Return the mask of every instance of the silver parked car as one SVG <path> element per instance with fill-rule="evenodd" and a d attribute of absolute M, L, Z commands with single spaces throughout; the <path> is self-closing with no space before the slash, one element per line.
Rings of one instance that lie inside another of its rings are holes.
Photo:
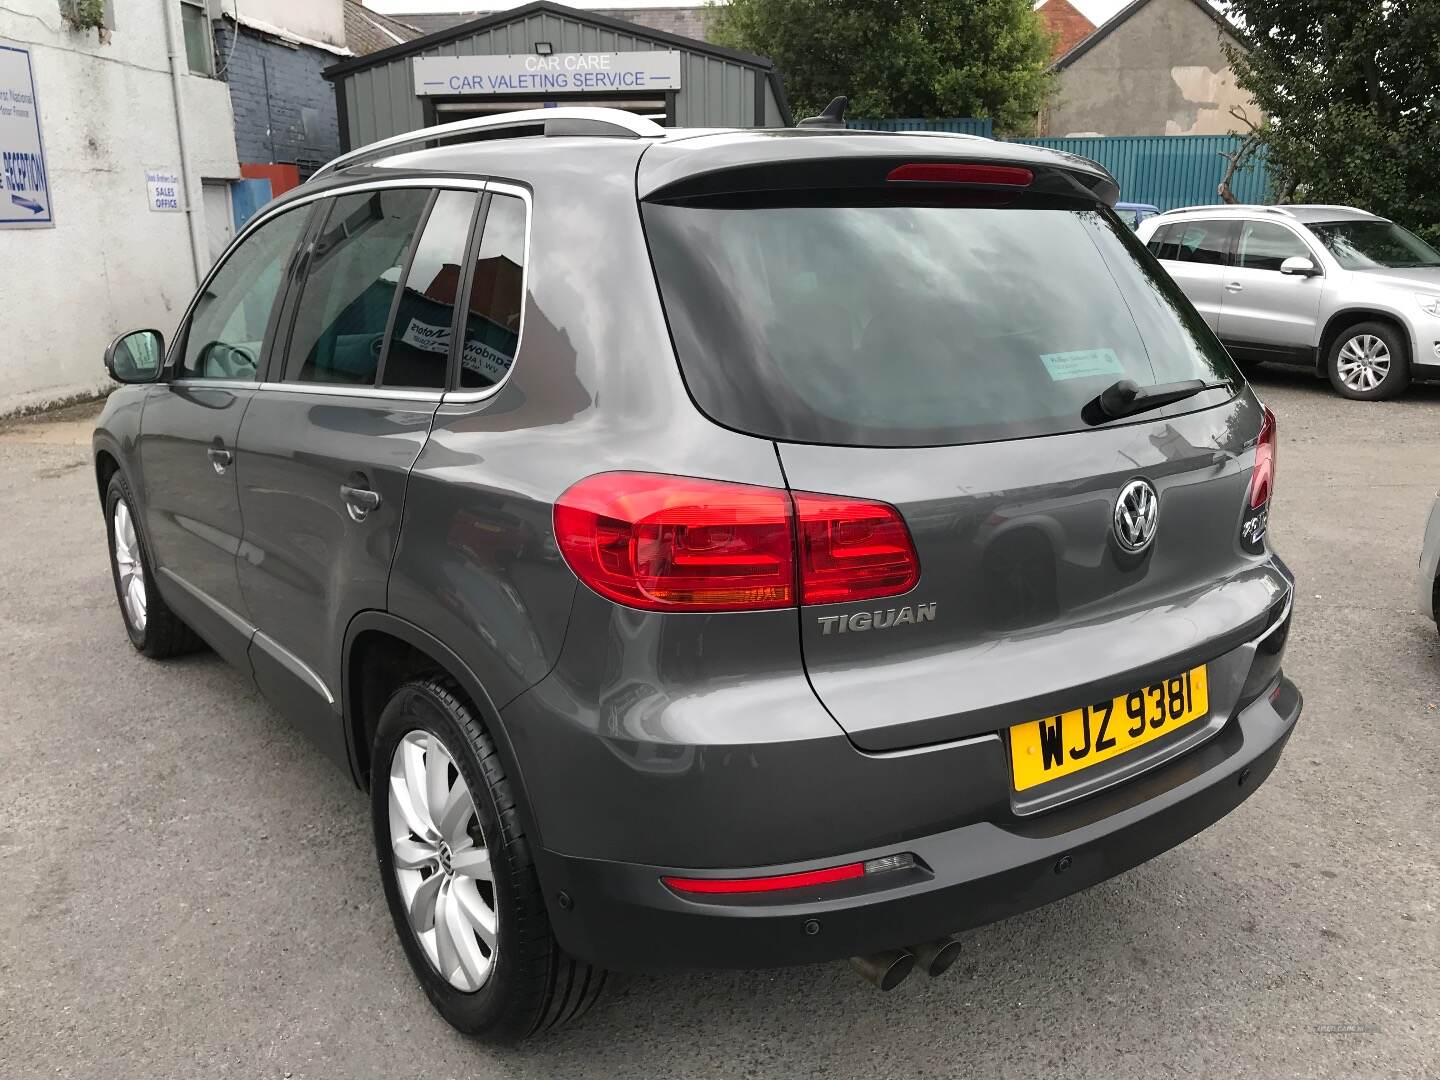
<path fill-rule="evenodd" d="M 1315 367 L 1343 396 L 1365 400 L 1389 398 L 1403 391 L 1412 378 L 1440 378 L 1440 253 L 1396 223 L 1352 207 L 1323 205 L 1193 207 L 1160 214 L 1141 223 L 1137 232 L 1239 362 L 1273 361 Z"/>

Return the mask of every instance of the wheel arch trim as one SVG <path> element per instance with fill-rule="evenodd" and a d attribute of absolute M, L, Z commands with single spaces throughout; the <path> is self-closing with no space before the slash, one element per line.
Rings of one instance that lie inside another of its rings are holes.
<path fill-rule="evenodd" d="M 356 729 L 361 719 L 355 707 L 355 674 L 352 665 L 357 640 L 366 632 L 378 631 L 402 640 L 426 655 L 458 683 L 480 715 L 492 737 L 508 778 L 518 796 L 516 807 L 527 835 L 537 844 L 541 841 L 537 823 L 529 805 L 528 790 L 498 707 L 494 699 L 468 665 L 448 646 L 424 629 L 389 612 L 371 609 L 356 613 L 347 625 L 344 637 L 339 691 L 347 750 L 353 779 L 362 789 L 367 787 L 366 748 L 361 746 L 362 733 Z"/>
<path fill-rule="evenodd" d="M 1383 322 L 1394 329 L 1405 346 L 1407 363 L 1414 365 L 1416 348 L 1410 326 L 1400 314 L 1382 307 L 1365 306 L 1361 307 L 1348 307 L 1334 313 L 1327 319 L 1322 331 L 1316 351 L 1317 370 L 1322 374 L 1327 372 L 1329 361 L 1329 355 L 1345 326 L 1371 321 Z"/>

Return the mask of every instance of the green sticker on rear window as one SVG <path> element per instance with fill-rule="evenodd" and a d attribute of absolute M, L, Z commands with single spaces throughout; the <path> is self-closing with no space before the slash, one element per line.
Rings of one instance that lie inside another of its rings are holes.
<path fill-rule="evenodd" d="M 1101 348 L 1040 355 L 1041 359 L 1053 381 L 1108 375 L 1124 376 L 1126 372 L 1114 351 L 1108 348 Z"/>

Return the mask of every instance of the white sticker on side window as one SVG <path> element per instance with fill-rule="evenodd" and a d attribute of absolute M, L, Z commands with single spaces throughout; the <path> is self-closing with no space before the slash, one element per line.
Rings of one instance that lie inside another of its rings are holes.
<path fill-rule="evenodd" d="M 1101 348 L 1040 355 L 1040 357 L 1053 381 L 1108 375 L 1124 376 L 1126 372 L 1114 351 L 1108 348 Z"/>

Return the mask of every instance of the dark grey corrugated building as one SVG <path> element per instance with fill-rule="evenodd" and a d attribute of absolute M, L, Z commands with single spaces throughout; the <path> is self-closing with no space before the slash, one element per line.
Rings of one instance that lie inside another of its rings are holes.
<path fill-rule="evenodd" d="M 670 126 L 705 127 L 787 126 L 791 119 L 780 76 L 769 59 L 598 14 L 543 0 L 480 18 L 332 66 L 325 73 L 335 87 L 342 145 L 348 148 L 437 123 L 496 112 L 553 105 L 588 105 L 627 109 Z"/>

